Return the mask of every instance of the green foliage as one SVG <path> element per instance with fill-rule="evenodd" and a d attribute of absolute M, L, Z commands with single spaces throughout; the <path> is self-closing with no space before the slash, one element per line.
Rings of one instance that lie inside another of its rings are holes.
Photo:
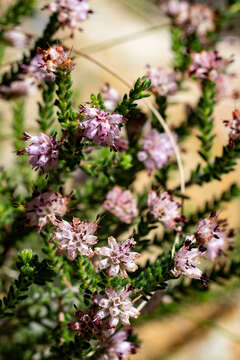
<path fill-rule="evenodd" d="M 216 102 L 215 97 L 215 83 L 207 79 L 202 81 L 202 96 L 199 101 L 198 107 L 197 109 L 199 122 L 198 122 L 201 133 L 198 137 L 201 142 L 201 146 L 199 152 L 200 156 L 207 162 L 208 162 L 211 155 L 211 151 L 215 135 L 211 134 L 214 126 L 214 120 L 213 116 L 214 106 Z"/>
<path fill-rule="evenodd" d="M 55 82 L 47 82 L 47 83 L 43 85 L 42 94 L 42 103 L 38 103 L 39 109 L 39 117 L 38 122 L 40 130 L 40 131 L 45 132 L 49 131 L 51 127 L 54 123 L 54 111 L 55 91 Z"/>
<path fill-rule="evenodd" d="M 0 20 L 0 24 L 3 25 L 16 25 L 21 22 L 20 21 L 23 16 L 31 16 L 33 12 L 34 7 L 36 3 L 36 0 L 16 0 L 16 1 L 7 11 L 4 18 Z"/>
<path fill-rule="evenodd" d="M 37 255 L 33 255 L 32 250 L 26 249 L 19 253 L 16 265 L 20 273 L 18 277 L 11 286 L 7 294 L 0 302 L 0 317 L 13 316 L 15 307 L 24 300 L 28 297 L 28 293 L 29 287 L 33 284 L 44 285 L 47 281 L 52 281 L 55 275 L 54 269 L 51 265 L 48 260 L 42 260 L 40 263 Z"/>
<path fill-rule="evenodd" d="M 127 118 L 131 115 L 131 113 L 135 111 L 136 109 L 137 104 L 135 103 L 136 101 L 150 96 L 150 94 L 144 92 L 151 86 L 151 81 L 147 81 L 145 77 L 141 77 L 143 78 L 138 78 L 135 84 L 134 85 L 133 89 L 130 90 L 129 95 L 125 94 L 123 98 L 122 102 L 120 102 L 115 110 L 115 112 L 116 112 L 122 115 Z"/>

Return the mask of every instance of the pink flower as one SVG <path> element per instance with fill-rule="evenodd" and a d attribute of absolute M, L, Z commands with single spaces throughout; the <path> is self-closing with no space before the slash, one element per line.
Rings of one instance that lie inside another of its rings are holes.
<path fill-rule="evenodd" d="M 189 68 L 189 74 L 201 79 L 205 79 L 207 78 L 212 81 L 217 81 L 218 76 L 219 72 L 223 71 L 224 67 L 230 62 L 226 60 L 224 60 L 220 57 L 216 51 L 210 51 L 208 52 L 204 50 L 199 53 L 195 53 L 191 54 L 192 59 L 192 63 Z"/>
<path fill-rule="evenodd" d="M 116 216 L 123 222 L 128 224 L 132 223 L 133 219 L 138 216 L 137 202 L 136 201 L 133 197 L 131 192 L 128 190 L 123 191 L 119 186 L 114 186 L 112 190 L 108 192 L 106 199 L 104 203 L 104 208 L 112 213 Z"/>
<path fill-rule="evenodd" d="M 162 69 L 160 68 L 151 68 L 149 65 L 148 68 L 146 75 L 146 79 L 151 80 L 151 89 L 153 93 L 158 94 L 161 96 L 166 96 L 174 94 L 178 89 L 178 85 L 176 81 L 177 77 L 175 73 L 171 73 L 169 74 Z"/>
<path fill-rule="evenodd" d="M 29 45 L 31 38 L 31 36 L 27 35 L 20 31 L 21 30 L 17 27 L 16 27 L 11 30 L 5 31 L 4 34 L 4 39 L 10 46 L 21 49 Z"/>
<path fill-rule="evenodd" d="M 34 57 L 29 65 L 22 65 L 22 69 L 36 78 L 39 82 L 48 81 L 55 81 L 55 73 L 60 70 L 71 71 L 73 68 L 73 64 L 71 59 L 70 59 L 62 46 L 58 45 L 59 46 L 53 46 L 45 50 L 38 48 L 38 54 Z"/>
<path fill-rule="evenodd" d="M 137 270 L 137 266 L 135 263 L 135 259 L 141 255 L 136 252 L 130 251 L 135 248 L 136 243 L 132 237 L 124 242 L 118 243 L 115 238 L 111 236 L 108 239 L 108 246 L 100 247 L 95 248 L 95 255 L 93 259 L 93 263 L 96 270 L 99 271 L 106 269 L 109 276 L 116 277 L 119 273 L 124 278 L 128 276 L 126 271 L 133 272 Z"/>
<path fill-rule="evenodd" d="M 58 143 L 55 136 L 54 137 L 50 137 L 44 133 L 40 133 L 35 136 L 31 136 L 29 133 L 25 132 L 22 140 L 29 141 L 29 145 L 22 150 L 18 152 L 18 155 L 22 155 L 26 152 L 29 156 L 29 162 L 32 166 L 32 167 L 36 169 L 40 169 L 45 173 L 53 169 L 56 169 L 58 164 Z"/>
<path fill-rule="evenodd" d="M 130 326 L 129 318 L 133 317 L 134 318 L 138 318 L 139 314 L 138 310 L 134 307 L 129 297 L 130 293 L 129 286 L 126 287 L 119 291 L 117 291 L 111 287 L 107 288 L 106 293 L 107 297 L 105 298 L 100 296 L 96 297 L 95 301 L 102 309 L 98 311 L 97 316 L 96 314 L 96 319 L 103 319 L 109 316 L 109 323 L 110 327 L 116 327 L 120 321 L 124 326 Z"/>
<path fill-rule="evenodd" d="M 232 114 L 233 118 L 232 120 L 225 120 L 224 122 L 226 126 L 230 129 L 229 136 L 229 141 L 230 145 L 234 146 L 236 140 L 239 139 L 240 135 L 240 111 L 239 109 L 235 109 Z"/>
<path fill-rule="evenodd" d="M 220 225 L 225 223 L 224 222 L 218 221 L 216 216 L 213 212 L 209 217 L 199 221 L 197 227 L 196 233 L 195 235 L 198 241 L 206 247 L 207 251 L 206 255 L 210 260 L 214 261 L 218 255 L 220 255 L 226 247 L 226 230 L 221 229 Z"/>
<path fill-rule="evenodd" d="M 52 12 L 57 14 L 58 21 L 62 24 L 63 27 L 66 26 L 73 30 L 78 26 L 78 23 L 82 22 L 86 20 L 87 20 L 88 16 L 92 12 L 88 3 L 88 0 L 55 0 L 55 1 L 49 4 L 49 5 L 45 7 Z"/>
<path fill-rule="evenodd" d="M 50 81 L 54 81 L 55 79 L 55 74 L 52 74 L 54 73 L 48 71 L 45 60 L 44 61 L 43 54 L 38 54 L 31 60 L 30 65 L 22 65 L 22 69 L 26 72 L 30 74 L 35 77 L 39 82 Z"/>
<path fill-rule="evenodd" d="M 172 17 L 173 17 L 174 23 L 177 25 L 182 25 L 186 23 L 188 21 L 189 17 L 189 6 L 188 2 L 184 1 L 174 0 L 168 0 L 170 1 L 166 1 L 162 6 L 163 11 L 168 15 Z"/>
<path fill-rule="evenodd" d="M 25 79 L 13 81 L 8 88 L 8 86 L 0 86 L 0 93 L 2 93 L 5 97 L 10 98 L 16 98 L 24 96 L 31 95 L 36 92 L 37 89 L 36 82 L 35 78 L 31 77 Z"/>
<path fill-rule="evenodd" d="M 191 248 L 192 244 L 196 243 L 195 242 L 195 238 L 194 235 L 188 235 L 187 234 L 185 243 L 177 252 L 174 259 L 175 265 L 173 270 L 172 271 L 175 277 L 179 277 L 180 275 L 184 275 L 190 278 L 199 279 L 201 279 L 203 275 L 202 271 L 197 267 L 200 263 L 200 258 L 203 256 L 204 252 L 199 250 L 199 248 Z"/>
<path fill-rule="evenodd" d="M 138 152 L 138 157 L 139 161 L 143 162 L 150 173 L 156 169 L 160 169 L 167 163 L 169 159 L 173 154 L 173 150 L 172 145 L 167 134 L 163 133 L 159 133 L 157 130 L 153 129 L 144 137 L 141 151 Z"/>
<path fill-rule="evenodd" d="M 111 147 L 115 150 L 119 150 L 118 145 L 120 137 L 120 125 L 126 121 L 123 116 L 119 114 L 106 112 L 100 109 L 92 107 L 82 106 L 80 110 L 80 116 L 84 117 L 79 123 L 79 128 L 82 130 L 83 136 L 93 141 L 93 143 Z"/>
<path fill-rule="evenodd" d="M 171 195 L 167 192 L 160 193 L 159 196 L 155 191 L 151 191 L 148 196 L 148 206 L 150 210 L 154 217 L 164 223 L 167 228 L 172 229 L 176 229 L 177 225 L 177 224 L 181 219 L 181 215 L 180 211 L 181 205 L 175 201 L 173 199 Z"/>
<path fill-rule="evenodd" d="M 101 356 L 100 360 L 126 360 L 128 359 L 130 354 L 135 354 L 136 352 L 136 348 L 137 346 L 128 341 L 126 341 L 129 333 L 131 330 L 126 329 L 128 330 L 124 330 L 116 332 L 113 336 L 107 338 L 103 338 L 101 347 L 106 352 Z"/>
<path fill-rule="evenodd" d="M 118 103 L 121 99 L 119 92 L 115 89 L 110 87 L 110 86 L 107 82 L 104 87 L 101 90 L 102 96 L 104 103 L 105 106 L 108 111 L 113 111 L 116 107 Z"/>
<path fill-rule="evenodd" d="M 40 230 L 46 225 L 54 221 L 55 216 L 63 216 L 67 211 L 67 205 L 69 201 L 68 197 L 64 197 L 59 193 L 53 193 L 50 191 L 46 191 L 48 192 L 43 193 L 36 197 L 26 204 L 26 217 L 28 220 L 30 226 L 38 226 Z"/>
<path fill-rule="evenodd" d="M 207 33 L 215 30 L 215 25 L 214 21 L 215 17 L 215 13 L 213 11 L 209 6 L 201 4 L 194 4 L 190 6 L 189 11 L 189 25 L 188 30 L 190 33 L 195 31 L 198 36 L 204 38 L 207 34 Z"/>
<path fill-rule="evenodd" d="M 72 224 L 64 220 L 59 221 L 55 221 L 54 225 L 56 226 L 57 230 L 54 234 L 54 239 L 57 244 L 59 254 L 66 254 L 67 258 L 72 261 L 76 258 L 78 254 L 85 255 L 89 257 L 93 256 L 94 253 L 92 249 L 92 246 L 97 243 L 97 236 L 93 235 L 97 229 L 97 224 L 83 221 L 78 218 L 73 218 Z"/>

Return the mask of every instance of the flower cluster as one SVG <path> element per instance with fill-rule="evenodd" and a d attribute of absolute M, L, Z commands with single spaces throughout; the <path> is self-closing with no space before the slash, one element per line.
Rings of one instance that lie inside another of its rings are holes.
<path fill-rule="evenodd" d="M 58 254 L 66 254 L 67 258 L 72 261 L 76 258 L 78 254 L 83 255 L 90 257 L 94 255 L 92 248 L 92 246 L 96 244 L 98 240 L 94 234 L 97 229 L 97 223 L 91 223 L 87 221 L 83 221 L 78 218 L 73 218 L 72 224 L 64 220 L 60 220 L 56 219 L 54 223 L 58 231 L 54 232 L 54 240 L 56 243 L 58 250 Z"/>
<path fill-rule="evenodd" d="M 108 146 L 116 151 L 118 151 L 122 148 L 120 140 L 120 128 L 122 124 L 126 121 L 122 115 L 114 113 L 110 113 L 94 107 L 82 106 L 80 110 L 80 115 L 82 118 L 79 122 L 79 128 L 84 136 L 89 139 L 93 141 L 93 143 L 105 146 Z"/>
<path fill-rule="evenodd" d="M 8 43 L 7 44 L 13 47 L 20 49 L 24 48 L 30 44 L 32 38 L 30 35 L 26 34 L 19 29 L 19 27 L 15 27 L 14 29 L 8 30 L 4 32 L 4 41 Z"/>
<path fill-rule="evenodd" d="M 141 150 L 137 154 L 139 161 L 143 162 L 150 173 L 154 170 L 160 169 L 167 163 L 169 159 L 173 154 L 173 148 L 169 138 L 167 134 L 163 133 L 159 133 L 157 130 L 153 129 L 144 137 Z"/>
<path fill-rule="evenodd" d="M 24 137 L 21 139 L 24 141 L 29 141 L 29 145 L 22 150 L 18 151 L 18 155 L 21 155 L 25 153 L 29 154 L 29 162 L 34 169 L 41 169 L 45 173 L 57 168 L 58 162 L 58 141 L 56 140 L 56 136 L 50 137 L 44 133 L 40 133 L 35 136 L 33 136 L 26 132 L 24 132 Z"/>
<path fill-rule="evenodd" d="M 107 210 L 112 213 L 116 216 L 123 222 L 128 224 L 132 223 L 133 219 L 138 216 L 137 202 L 136 201 L 133 197 L 131 192 L 128 190 L 123 191 L 120 186 L 115 186 L 112 190 L 108 192 L 106 199 L 103 206 Z"/>
<path fill-rule="evenodd" d="M 88 15 L 93 12 L 92 11 L 88 3 L 88 0 L 55 0 L 47 6 L 44 8 L 46 8 L 53 13 L 57 13 L 57 17 L 59 22 L 60 22 L 63 27 L 66 26 L 73 30 L 78 26 L 78 23 L 82 22 L 88 19 Z"/>
<path fill-rule="evenodd" d="M 98 311 L 96 315 L 96 319 L 100 319 L 109 318 L 109 326 L 114 328 L 121 322 L 125 327 L 130 325 L 129 318 L 138 318 L 139 314 L 138 310 L 134 307 L 129 297 L 131 292 L 129 286 L 126 287 L 119 291 L 116 290 L 111 287 L 107 288 L 105 292 L 107 296 L 105 299 L 103 296 L 96 296 L 95 303 L 99 305 L 102 309 Z"/>
<path fill-rule="evenodd" d="M 230 129 L 229 136 L 229 142 L 233 147 L 235 143 L 235 142 L 240 136 L 240 111 L 239 109 L 235 109 L 232 114 L 233 117 L 232 120 L 225 120 L 224 122 L 226 126 Z"/>
<path fill-rule="evenodd" d="M 190 4 L 186 1 L 176 0 L 169 0 L 162 5 L 163 10 L 167 15 L 171 16 L 175 25 L 183 27 L 186 33 L 190 34 L 195 32 L 202 40 L 205 40 L 207 34 L 215 30 L 215 25 L 214 21 L 215 17 L 213 10 L 206 5 L 200 4 Z"/>
<path fill-rule="evenodd" d="M 208 79 L 212 81 L 216 81 L 218 79 L 219 73 L 223 72 L 223 71 L 227 64 L 229 64 L 229 60 L 226 60 L 219 56 L 218 52 L 216 51 L 206 51 L 204 50 L 199 53 L 195 53 L 191 54 L 192 60 L 192 62 L 189 68 L 189 74 L 194 76 L 200 79 Z"/>
<path fill-rule="evenodd" d="M 108 237 L 108 245 L 100 248 L 96 247 L 95 250 L 95 255 L 93 259 L 93 263 L 96 270 L 101 271 L 99 270 L 107 269 L 108 276 L 114 277 L 120 274 L 124 278 L 128 276 L 126 271 L 133 272 L 137 270 L 137 266 L 135 263 L 135 259 L 140 255 L 136 252 L 132 251 L 135 247 L 136 242 L 131 238 L 123 242 L 118 243 L 114 237 Z"/>
<path fill-rule="evenodd" d="M 177 79 L 177 75 L 175 72 L 171 73 L 167 73 L 167 72 L 160 68 L 151 68 L 149 65 L 147 68 L 146 78 L 151 81 L 151 91 L 155 94 L 157 94 L 161 96 L 166 96 L 174 94 L 178 89 Z"/>
<path fill-rule="evenodd" d="M 132 329 L 125 329 L 115 333 L 113 336 L 107 338 L 103 338 L 101 343 L 101 347 L 104 352 L 105 353 L 101 356 L 100 360 L 126 360 L 128 359 L 130 354 L 135 354 L 138 346 L 134 344 L 127 340 L 128 336 L 132 334 Z"/>
<path fill-rule="evenodd" d="M 72 61 L 68 56 L 68 55 L 62 46 L 58 45 L 59 46 L 54 46 L 49 48 L 45 50 L 38 48 L 38 53 L 31 61 L 30 65 L 22 65 L 23 70 L 29 74 L 37 79 L 40 83 L 46 81 L 55 81 L 55 72 L 62 70 L 66 71 L 70 71 L 73 69 L 73 65 Z"/>
<path fill-rule="evenodd" d="M 205 254 L 205 249 L 192 246 L 196 243 L 195 235 L 187 235 L 184 245 L 178 250 L 175 256 L 174 260 L 175 264 L 174 268 L 172 272 L 174 276 L 179 277 L 180 275 L 184 275 L 190 278 L 199 279 L 203 279 L 203 274 L 201 270 L 197 267 L 200 263 L 200 258 Z"/>
<path fill-rule="evenodd" d="M 196 232 L 195 234 L 196 238 L 200 244 L 203 244 L 206 248 L 207 252 L 206 253 L 207 257 L 213 262 L 223 251 L 227 247 L 226 232 L 223 227 L 225 221 L 219 221 L 214 213 L 207 218 L 200 220 L 197 226 Z"/>
<path fill-rule="evenodd" d="M 5 96 L 3 97 L 10 98 L 16 98 L 24 96 L 31 95 L 35 93 L 37 89 L 37 82 L 35 78 L 33 77 L 29 77 L 25 79 L 21 79 L 11 82 L 10 86 L 6 86 L 4 85 L 0 86 L 0 93 Z"/>
<path fill-rule="evenodd" d="M 31 201 L 26 204 L 26 217 L 28 221 L 30 226 L 38 226 L 40 230 L 46 225 L 55 221 L 55 216 L 62 216 L 66 213 L 69 200 L 67 197 L 63 197 L 60 193 L 53 193 L 50 191 L 41 194 L 36 197 L 34 197 Z"/>
<path fill-rule="evenodd" d="M 167 228 L 172 229 L 176 229 L 177 225 L 181 219 L 181 215 L 180 211 L 181 205 L 174 200 L 173 199 L 172 195 L 167 192 L 165 192 L 158 194 L 154 191 L 151 191 L 148 196 L 148 206 L 150 210 L 150 211 L 154 217 L 155 218 L 164 223 Z"/>
<path fill-rule="evenodd" d="M 104 102 L 105 108 L 106 106 L 107 111 L 113 111 L 117 106 L 117 105 L 121 98 L 119 92 L 115 89 L 111 87 L 110 86 L 107 82 L 104 87 L 101 90 L 102 98 Z"/>

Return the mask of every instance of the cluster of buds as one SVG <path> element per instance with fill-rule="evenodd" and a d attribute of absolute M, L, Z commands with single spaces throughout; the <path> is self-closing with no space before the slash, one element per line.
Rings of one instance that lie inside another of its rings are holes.
<path fill-rule="evenodd" d="M 172 95 L 177 92 L 178 88 L 177 79 L 177 75 L 175 72 L 171 73 L 167 73 L 167 72 L 160 68 L 151 68 L 149 65 L 147 68 L 146 78 L 147 80 L 151 80 L 151 91 L 156 95 L 165 96 Z"/>
<path fill-rule="evenodd" d="M 122 115 L 115 113 L 110 113 L 94 107 L 82 106 L 80 109 L 80 115 L 81 119 L 79 122 L 79 128 L 83 136 L 89 139 L 95 144 L 107 146 L 116 151 L 120 151 L 124 149 L 126 144 L 123 144 L 120 137 L 121 126 L 126 120 Z"/>
<path fill-rule="evenodd" d="M 36 197 L 34 197 L 31 201 L 26 204 L 26 217 L 29 223 L 29 226 L 38 226 L 39 230 L 46 225 L 53 222 L 56 216 L 62 216 L 66 213 L 67 209 L 67 205 L 69 201 L 69 198 L 63 196 L 59 193 L 53 193 L 50 191 L 41 194 Z"/>
<path fill-rule="evenodd" d="M 54 240 L 57 246 L 58 250 L 58 254 L 66 254 L 67 258 L 72 261 L 79 255 L 84 255 L 90 257 L 94 256 L 94 252 L 92 246 L 96 244 L 98 240 L 97 236 L 94 235 L 97 229 L 97 223 L 91 223 L 87 221 L 83 221 L 78 218 L 73 218 L 72 224 L 64 220 L 60 219 L 61 220 L 57 219 L 53 222 L 57 230 L 54 234 Z"/>
<path fill-rule="evenodd" d="M 190 4 L 186 1 L 176 0 L 170 0 L 165 2 L 162 6 L 163 11 L 172 18 L 174 24 L 181 27 L 185 30 L 187 34 L 191 34 L 195 32 L 202 41 L 206 40 L 207 34 L 215 30 L 215 22 L 214 24 L 215 17 L 215 13 L 211 8 L 206 5 L 200 4 Z"/>
<path fill-rule="evenodd" d="M 194 76 L 200 79 L 208 79 L 211 81 L 216 82 L 219 76 L 224 70 L 224 68 L 231 62 L 228 60 L 224 59 L 220 56 L 219 55 L 217 51 L 206 51 L 204 50 L 199 53 L 195 53 L 191 54 L 192 60 L 192 62 L 189 68 L 189 74 Z"/>
<path fill-rule="evenodd" d="M 153 129 L 145 136 L 142 143 L 142 147 L 137 156 L 138 156 L 139 161 L 143 162 L 150 173 L 154 170 L 160 169 L 168 162 L 170 157 L 174 154 L 173 148 L 169 138 L 167 134 L 163 133 L 159 133 L 157 130 Z"/>
<path fill-rule="evenodd" d="M 27 153 L 29 157 L 29 162 L 34 169 L 40 169 L 44 173 L 46 173 L 57 168 L 58 162 L 58 141 L 56 140 L 56 136 L 50 137 L 44 133 L 40 133 L 35 136 L 33 136 L 26 132 L 24 132 L 24 137 L 21 139 L 24 141 L 29 141 L 29 145 L 22 150 L 18 151 L 17 155 L 22 155 L 25 153 Z"/>
<path fill-rule="evenodd" d="M 93 12 L 92 11 L 88 3 L 88 0 L 56 0 L 51 3 L 44 8 L 48 9 L 51 12 L 57 14 L 57 18 L 59 22 L 63 27 L 66 26 L 73 30 L 78 26 L 78 23 L 82 22 L 88 19 L 88 15 Z"/>
<path fill-rule="evenodd" d="M 158 195 L 156 191 L 151 191 L 148 196 L 148 207 L 154 218 L 164 223 L 165 226 L 170 229 L 176 229 L 178 224 L 180 223 L 182 219 L 180 211 L 181 207 L 179 203 L 175 201 L 170 193 L 166 192 L 161 193 L 159 194 Z"/>
<path fill-rule="evenodd" d="M 138 216 L 138 212 L 136 199 L 133 198 L 132 193 L 128 190 L 123 191 L 120 186 L 114 186 L 112 190 L 108 192 L 106 199 L 103 206 L 108 211 L 112 213 L 116 216 L 123 222 L 129 224 L 131 224 L 134 218 Z"/>
<path fill-rule="evenodd" d="M 194 235 L 187 235 L 184 244 L 177 252 L 174 259 L 175 266 L 172 272 L 175 277 L 179 277 L 181 275 L 200 280 L 204 280 L 204 276 L 202 272 L 198 267 L 201 257 L 205 254 L 206 250 L 204 247 L 194 247 L 196 244 L 196 239 Z"/>
<path fill-rule="evenodd" d="M 29 74 L 37 79 L 40 83 L 44 81 L 55 81 L 55 72 L 63 70 L 68 72 L 73 69 L 73 64 L 67 53 L 62 46 L 58 45 L 59 46 L 54 46 L 44 50 L 40 48 L 37 49 L 38 53 L 31 61 L 30 65 L 22 65 L 23 70 Z"/>
<path fill-rule="evenodd" d="M 119 92 L 114 88 L 110 87 L 110 86 L 107 82 L 104 87 L 101 90 L 102 98 L 107 111 L 113 111 L 117 106 L 121 99 Z"/>
<path fill-rule="evenodd" d="M 130 326 L 129 318 L 138 318 L 139 314 L 138 310 L 134 307 L 130 299 L 131 290 L 129 285 L 119 291 L 116 290 L 111 287 L 107 288 L 105 292 L 107 297 L 101 296 L 96 296 L 94 302 L 99 305 L 102 309 L 98 311 L 96 315 L 96 319 L 103 319 L 107 318 L 109 320 L 109 324 L 110 328 L 114 328 L 120 323 L 125 326 Z"/>
<path fill-rule="evenodd" d="M 114 237 L 108 237 L 108 246 L 100 247 L 95 248 L 95 255 L 93 259 L 93 263 L 94 267 L 98 272 L 102 270 L 107 269 L 107 273 L 110 277 L 114 277 L 120 274 L 124 278 L 128 276 L 126 271 L 133 272 L 137 270 L 137 266 L 135 263 L 135 259 L 141 255 L 136 252 L 132 251 L 135 247 L 136 243 L 132 237 L 124 242 L 118 243 Z"/>
<path fill-rule="evenodd" d="M 232 114 L 233 117 L 232 120 L 224 120 L 224 124 L 230 129 L 229 136 L 229 142 L 231 146 L 235 146 L 234 145 L 236 141 L 240 136 L 240 111 L 239 109 L 235 109 Z"/>

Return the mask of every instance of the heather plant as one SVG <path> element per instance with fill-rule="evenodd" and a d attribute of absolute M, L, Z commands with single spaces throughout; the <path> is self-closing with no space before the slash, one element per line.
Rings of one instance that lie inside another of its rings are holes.
<path fill-rule="evenodd" d="M 237 90 L 231 87 L 229 67 L 233 59 L 224 59 L 216 49 L 217 43 L 232 26 L 240 11 L 240 1 L 227 1 L 222 8 L 188 1 L 172 0 L 157 2 L 156 7 L 168 16 L 172 40 L 173 63 L 171 71 L 147 65 L 133 84 L 120 74 L 88 55 L 66 46 L 58 36 L 61 28 L 67 30 L 70 41 L 92 14 L 91 0 L 57 0 L 46 3 L 42 10 L 49 14 L 48 22 L 40 37 L 25 33 L 22 26 L 25 17 L 33 15 L 36 2 L 32 0 L 18 0 L 1 16 L 0 61 L 3 61 L 5 49 L 9 46 L 25 49 L 22 58 L 2 71 L 0 89 L 1 102 L 8 102 L 13 114 L 12 141 L 14 148 L 14 165 L 0 171 L 0 282 L 1 286 L 0 317 L 1 340 L 0 359 L 84 359 L 121 360 L 138 351 L 141 335 L 132 330 L 141 318 L 148 319 L 147 313 L 153 313 L 155 317 L 168 313 L 185 303 L 186 298 L 204 293 L 207 300 L 215 285 L 225 288 L 240 274 L 240 268 L 237 235 L 220 213 L 223 204 L 240 196 L 240 188 L 234 183 L 225 191 L 194 211 L 188 206 L 186 190 L 195 185 L 203 187 L 214 180 L 221 181 L 226 173 L 234 171 L 240 152 L 240 109 L 233 108 L 232 118 L 222 120 L 229 132 L 228 143 L 222 147 L 221 155 L 214 157 L 212 149 L 214 144 L 214 105 L 226 96 L 237 98 Z M 90 94 L 87 102 L 76 105 L 72 84 L 75 56 L 82 56 L 113 76 L 127 88 L 122 99 L 117 89 L 106 82 L 97 94 Z M 172 96 L 185 90 L 185 80 L 196 82 L 200 90 L 199 102 L 194 106 L 186 105 L 185 119 L 170 126 L 168 111 L 172 104 Z M 187 137 L 194 136 L 196 129 L 199 142 L 199 155 L 189 177 L 185 179 L 182 147 Z M 39 130 L 33 134 L 26 123 L 25 102 L 37 92 L 41 94 L 36 121 Z M 135 181 L 144 170 L 148 175 L 150 185 L 140 192 L 136 192 Z M 157 248 L 154 260 L 148 251 Z M 178 185 L 170 187 L 172 177 Z M 165 294 L 170 300 L 167 305 L 164 301 Z"/>

